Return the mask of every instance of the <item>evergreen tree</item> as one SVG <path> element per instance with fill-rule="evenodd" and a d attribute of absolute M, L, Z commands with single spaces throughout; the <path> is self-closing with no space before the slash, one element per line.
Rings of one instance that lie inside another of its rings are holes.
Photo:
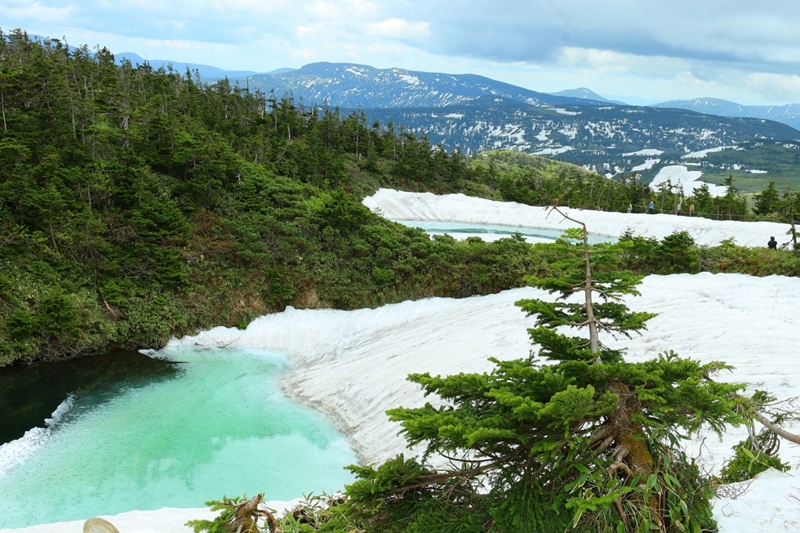
<path fill-rule="evenodd" d="M 726 189 L 726 193 L 721 197 L 716 198 L 718 209 L 718 217 L 727 217 L 728 220 L 735 219 L 741 220 L 745 218 L 747 211 L 747 204 L 743 197 L 739 194 L 739 190 L 734 184 L 733 176 L 729 175 L 724 181 L 724 185 Z"/>
<path fill-rule="evenodd" d="M 707 216 L 711 214 L 713 207 L 713 201 L 708 184 L 702 182 L 701 186 L 694 189 L 692 198 L 686 201 L 695 204 L 695 211 L 697 215 L 703 215 Z"/>
<path fill-rule="evenodd" d="M 599 337 L 606 333 L 628 335 L 644 328 L 652 313 L 631 312 L 620 299 L 625 295 L 635 295 L 640 277 L 606 268 L 627 243 L 594 246 L 591 258 L 584 227 L 559 240 L 567 275 L 551 278 L 528 278 L 529 283 L 558 295 L 557 301 L 523 300 L 517 304 L 536 318 L 536 326 L 528 331 L 539 350 L 535 356 L 507 361 L 493 359 L 496 368 L 490 373 L 439 377 L 416 373 L 408 378 L 441 400 L 418 408 L 399 408 L 388 411 L 391 420 L 400 422 L 410 445 L 425 444 L 425 454 L 420 461 L 400 456 L 378 467 L 353 467 L 359 479 L 347 489 L 354 514 L 379 531 L 449 531 L 562 532 L 566 530 L 615 532 L 696 531 L 714 528 L 710 503 L 713 487 L 681 447 L 682 440 L 705 424 L 719 432 L 728 424 L 743 423 L 735 408 L 742 385 L 717 383 L 710 376 L 729 367 L 719 362 L 701 363 L 667 352 L 642 363 L 626 363 L 622 351 L 608 348 Z M 586 337 L 566 335 L 565 327 L 589 330 Z M 449 467 L 437 467 L 443 457 L 450 461 Z"/>
<path fill-rule="evenodd" d="M 797 240 L 796 222 L 800 217 L 800 193 L 794 192 L 791 188 L 787 188 L 782 195 L 776 206 L 776 210 L 780 220 L 790 224 L 790 228 L 787 232 L 791 240 L 793 250 L 797 250 L 799 247 Z"/>
<path fill-rule="evenodd" d="M 754 211 L 756 215 L 765 216 L 774 212 L 778 205 L 780 200 L 779 195 L 776 189 L 774 180 L 770 180 L 766 188 L 762 191 L 754 196 L 755 202 Z"/>

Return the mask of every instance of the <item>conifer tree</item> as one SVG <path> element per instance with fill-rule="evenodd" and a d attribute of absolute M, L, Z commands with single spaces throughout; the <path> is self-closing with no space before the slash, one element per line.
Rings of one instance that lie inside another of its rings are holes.
<path fill-rule="evenodd" d="M 773 212 L 778 206 L 780 199 L 779 194 L 776 189 L 774 180 L 769 180 L 767 187 L 759 193 L 754 195 L 755 205 L 753 211 L 760 216 L 766 216 Z"/>
<path fill-rule="evenodd" d="M 353 511 L 377 531 L 447 531 L 562 532 L 568 530 L 600 532 L 699 531 L 714 528 L 710 503 L 713 488 L 680 444 L 703 425 L 720 432 L 728 425 L 744 423 L 736 409 L 742 385 L 714 382 L 710 376 L 729 367 L 721 362 L 702 363 L 667 352 L 645 362 L 626 363 L 623 351 L 608 348 L 600 338 L 607 334 L 627 335 L 642 330 L 652 314 L 630 311 L 620 298 L 635 294 L 640 278 L 611 268 L 611 259 L 626 243 L 595 246 L 590 256 L 585 227 L 570 231 L 556 245 L 565 251 L 564 276 L 528 279 L 530 284 L 558 295 L 555 302 L 538 299 L 521 300 L 517 305 L 536 318 L 536 326 L 528 331 L 539 352 L 522 359 L 494 360 L 495 369 L 488 373 L 436 377 L 423 373 L 408 377 L 440 400 L 417 408 L 398 408 L 387 411 L 391 419 L 400 423 L 410 445 L 425 445 L 425 453 L 420 460 L 400 456 L 378 467 L 352 467 L 358 478 L 348 489 Z M 566 329 L 588 330 L 588 336 L 569 336 Z"/>

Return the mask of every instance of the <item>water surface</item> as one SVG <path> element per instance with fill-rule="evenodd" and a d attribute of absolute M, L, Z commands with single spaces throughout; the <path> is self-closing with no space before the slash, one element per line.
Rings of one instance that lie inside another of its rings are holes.
<path fill-rule="evenodd" d="M 446 234 L 451 233 L 474 234 L 478 235 L 485 234 L 506 235 L 510 236 L 518 233 L 524 236 L 554 241 L 563 235 L 563 230 L 558 229 L 518 226 L 440 221 L 396 220 L 394 221 L 406 226 L 420 228 L 430 234 Z M 616 237 L 589 233 L 589 245 L 603 242 L 617 242 Z"/>
<path fill-rule="evenodd" d="M 0 527 L 22 527 L 35 524 L 71 520 L 138 509 L 147 510 L 169 507 L 202 507 L 207 500 L 236 495 L 264 492 L 268 500 L 289 500 L 307 493 L 339 490 L 353 478 L 343 467 L 358 461 L 346 441 L 322 415 L 288 401 L 279 391 L 279 381 L 289 364 L 283 355 L 261 350 L 181 349 L 161 353 L 179 362 L 175 373 L 152 380 L 123 381 L 78 391 L 61 406 L 50 426 L 29 431 L 25 436 L 0 447 Z"/>
<path fill-rule="evenodd" d="M 133 351 L 120 351 L 107 354 L 52 362 L 41 362 L 31 365 L 21 364 L 0 368 L 0 444 L 19 439 L 31 428 L 42 425 L 71 393 L 92 391 L 93 394 L 112 394 L 120 387 L 129 387 L 139 383 L 145 383 L 169 378 L 179 372 L 178 366 L 164 359 L 152 357 Z"/>

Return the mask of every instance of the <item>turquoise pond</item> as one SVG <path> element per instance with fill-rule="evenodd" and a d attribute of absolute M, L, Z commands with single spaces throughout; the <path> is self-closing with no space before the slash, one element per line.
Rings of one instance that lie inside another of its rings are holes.
<path fill-rule="evenodd" d="M 557 229 L 501 225 L 495 224 L 485 224 L 439 221 L 395 220 L 399 223 L 409 227 L 418 227 L 430 234 L 443 234 L 454 233 L 508 235 L 509 236 L 519 233 L 524 236 L 554 241 L 563 235 L 563 230 Z M 618 238 L 609 236 L 589 233 L 589 243 L 594 244 L 604 242 L 616 242 Z"/>
<path fill-rule="evenodd" d="M 59 413 L 49 427 L 31 430 L 23 437 L 0 447 L 0 528 L 22 527 L 35 524 L 72 520 L 139 509 L 203 507 L 206 500 L 263 492 L 268 500 L 289 500 L 305 494 L 338 491 L 353 478 L 344 466 L 358 462 L 356 456 L 334 426 L 318 413 L 288 401 L 279 391 L 279 381 L 290 365 L 282 354 L 259 350 L 181 349 L 158 354 L 180 362 L 174 365 L 175 371 L 144 380 L 121 381 L 78 391 L 59 407 Z"/>

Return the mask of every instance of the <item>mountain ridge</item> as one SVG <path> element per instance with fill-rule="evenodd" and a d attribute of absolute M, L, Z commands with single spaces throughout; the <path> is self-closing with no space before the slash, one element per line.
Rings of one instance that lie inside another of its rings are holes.
<path fill-rule="evenodd" d="M 474 74 L 428 73 L 397 68 L 383 69 L 350 63 L 317 62 L 295 69 L 229 78 L 229 82 L 281 98 L 290 97 L 301 106 L 320 106 L 340 108 L 345 112 L 364 113 L 369 122 L 390 123 L 404 131 L 428 138 L 432 144 L 469 154 L 487 150 L 510 149 L 581 165 L 610 177 L 638 172 L 646 183 L 655 179 L 663 168 L 676 165 L 721 179 L 730 174 L 755 189 L 767 179 L 775 179 L 779 186 L 786 186 L 800 175 L 800 131 L 784 122 L 749 116 L 728 117 L 720 114 L 720 109 L 729 109 L 727 102 L 713 113 L 672 106 L 638 106 L 592 99 L 600 96 L 586 88 L 567 91 L 569 96 L 536 92 Z M 737 147 L 705 157 L 705 152 L 718 150 L 723 147 Z"/>
<path fill-rule="evenodd" d="M 625 102 L 617 100 L 612 100 L 604 97 L 585 87 L 580 87 L 575 89 L 559 91 L 551 94 L 558 96 L 564 96 L 589 100 L 614 104 L 617 105 L 635 105 L 633 104 L 629 104 Z"/>
<path fill-rule="evenodd" d="M 266 92 L 273 91 L 278 95 L 289 94 L 307 103 L 328 104 L 346 108 L 442 107 L 490 95 L 519 101 L 531 105 L 585 105 L 603 103 L 589 100 L 555 95 L 531 90 L 475 74 L 459 74 L 433 73 L 396 68 L 380 69 L 366 65 L 346 63 L 316 62 L 288 72 L 271 74 L 257 74 L 246 78 L 250 89 L 260 89 Z"/>
<path fill-rule="evenodd" d="M 483 94 L 492 94 L 534 105 L 600 105 L 607 104 L 636 107 L 676 108 L 725 117 L 758 118 L 780 122 L 800 131 L 800 104 L 772 105 L 745 105 L 723 99 L 703 97 L 686 100 L 672 100 L 646 105 L 629 104 L 623 101 L 606 98 L 585 87 L 549 93 L 536 91 L 475 74 L 454 74 L 416 71 L 396 67 L 385 69 L 352 63 L 314 62 L 298 68 L 282 68 L 267 72 L 225 70 L 214 66 L 157 59 L 147 61 L 131 51 L 115 55 L 118 61 L 126 60 L 134 64 L 149 64 L 157 68 L 170 66 L 177 71 L 197 71 L 201 77 L 210 80 L 228 78 L 254 89 L 273 91 L 279 96 L 290 94 L 308 103 L 336 105 L 347 108 L 419 107 L 444 106 L 475 98 Z M 426 84 L 429 90 L 424 94 L 417 88 L 415 95 L 410 84 L 405 91 L 396 90 L 391 101 L 375 102 L 373 97 L 381 84 L 386 85 L 393 77 L 395 82 L 414 78 Z M 335 91 L 326 89 L 325 84 L 332 82 L 332 68 L 337 78 L 337 86 L 347 85 L 348 95 L 344 98 Z M 357 76 L 363 78 L 365 73 L 377 80 L 370 89 L 354 83 Z M 442 91 L 443 87 L 431 88 L 432 81 L 443 82 L 450 78 L 450 89 L 461 87 L 462 91 Z M 355 76 L 349 80 L 342 73 L 348 71 Z"/>
<path fill-rule="evenodd" d="M 132 52 L 125 52 L 114 55 L 117 65 L 123 61 L 128 61 L 133 65 L 139 65 L 148 64 L 156 69 L 160 68 L 169 69 L 182 73 L 188 70 L 192 72 L 197 71 L 202 78 L 215 79 L 221 79 L 226 77 L 233 78 L 240 78 L 258 74 L 258 72 L 249 70 L 237 71 L 232 71 L 209 65 L 202 64 L 178 62 L 173 60 L 151 59 L 143 58 L 137 54 Z"/>
<path fill-rule="evenodd" d="M 760 105 L 745 105 L 722 99 L 705 97 L 688 100 L 672 100 L 652 105 L 653 107 L 686 109 L 710 115 L 733 117 L 760 118 L 784 123 L 800 130 L 800 104 L 791 104 L 770 106 Z"/>
<path fill-rule="evenodd" d="M 428 138 L 431 144 L 470 155 L 489 150 L 509 149 L 577 164 L 609 177 L 633 173 L 639 173 L 645 182 L 651 181 L 663 167 L 678 165 L 708 174 L 729 175 L 763 180 L 788 178 L 798 171 L 796 160 L 800 155 L 800 132 L 787 125 L 762 119 L 714 116 L 681 109 L 606 105 L 549 107 L 528 105 L 508 99 L 484 97 L 442 108 L 392 108 L 363 110 L 368 121 L 401 125 L 404 131 Z M 766 146 L 773 146 L 770 157 L 764 157 Z M 721 146 L 733 149 L 720 151 Z"/>

